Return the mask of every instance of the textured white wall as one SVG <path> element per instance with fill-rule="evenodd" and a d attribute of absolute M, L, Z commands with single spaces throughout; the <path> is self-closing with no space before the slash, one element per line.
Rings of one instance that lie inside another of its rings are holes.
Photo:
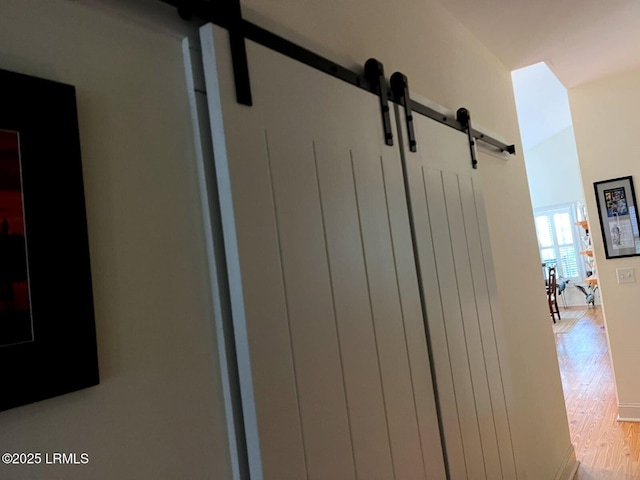
<path fill-rule="evenodd" d="M 624 176 L 633 175 L 636 190 L 640 183 L 640 164 L 637 153 L 638 121 L 637 117 L 640 106 L 640 69 L 571 89 L 569 94 L 579 155 L 594 250 L 603 302 L 611 356 L 615 374 L 621 417 L 640 419 L 640 384 L 637 367 L 640 362 L 640 351 L 636 341 L 640 336 L 640 323 L 637 318 L 640 307 L 640 284 L 617 284 L 616 268 L 635 267 L 636 275 L 640 278 L 640 257 L 606 260 L 593 187 L 593 182 Z"/>
<path fill-rule="evenodd" d="M 109 479 L 229 479 L 222 403 L 215 352 L 204 240 L 191 123 L 180 38 L 163 28 L 151 29 L 126 19 L 125 12 L 113 13 L 107 7 L 60 0 L 5 0 L 0 7 L 0 68 L 76 85 L 95 301 L 101 382 L 100 386 L 0 413 L 0 451 L 5 452 L 88 452 L 90 462 L 85 466 L 0 466 L 0 479 Z M 73 304 L 73 289 L 66 285 L 60 294 L 60 306 Z M 61 161 L 53 151 L 51 161 Z"/>

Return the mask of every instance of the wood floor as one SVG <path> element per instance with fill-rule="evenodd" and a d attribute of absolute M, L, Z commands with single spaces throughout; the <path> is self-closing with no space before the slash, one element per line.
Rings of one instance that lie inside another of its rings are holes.
<path fill-rule="evenodd" d="M 569 422 L 571 439 L 575 449 L 577 458 L 581 463 L 576 480 L 623 480 L 640 479 L 640 423 L 618 422 L 615 391 L 602 315 L 599 307 L 588 309 L 586 314 L 569 333 L 555 335 Z"/>

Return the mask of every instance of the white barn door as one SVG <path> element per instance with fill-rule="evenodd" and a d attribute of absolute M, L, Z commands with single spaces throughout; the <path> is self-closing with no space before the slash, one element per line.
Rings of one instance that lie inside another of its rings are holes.
<path fill-rule="evenodd" d="M 246 41 L 254 105 L 247 107 L 236 103 L 227 31 L 207 25 L 201 31 L 204 64 L 228 269 L 251 480 L 443 480 L 445 471 L 411 239 L 399 149 L 384 144 L 379 98 L 252 42 Z"/>
<path fill-rule="evenodd" d="M 510 379 L 500 362 L 502 324 L 496 298 L 496 287 L 479 171 L 472 169 L 467 135 L 415 113 L 413 117 L 418 148 L 416 153 L 403 148 L 403 156 L 406 166 L 419 263 L 423 281 L 428 326 L 450 472 L 452 480 L 511 480 L 517 478 L 505 394 Z M 403 108 L 397 107 L 401 137 L 407 139 Z"/>

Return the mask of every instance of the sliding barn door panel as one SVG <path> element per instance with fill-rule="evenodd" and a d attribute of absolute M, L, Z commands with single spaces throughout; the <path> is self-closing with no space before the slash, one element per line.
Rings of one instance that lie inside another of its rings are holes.
<path fill-rule="evenodd" d="M 495 302 L 495 282 L 490 249 L 487 244 L 486 225 L 481 184 L 478 171 L 471 168 L 468 140 L 466 136 L 446 126 L 414 114 L 414 121 L 418 143 L 418 153 L 403 149 L 420 268 L 427 314 L 427 330 L 429 334 L 442 423 L 451 479 L 517 479 L 505 398 L 505 378 L 499 361 L 500 321 Z M 402 135 L 407 134 L 401 120 L 398 124 Z"/>
<path fill-rule="evenodd" d="M 385 145 L 377 97 L 252 42 L 246 41 L 254 106 L 236 104 L 227 30 L 205 25 L 201 35 L 230 288 L 250 468 L 252 480 L 444 480 L 445 473 L 411 241 L 399 149 Z"/>

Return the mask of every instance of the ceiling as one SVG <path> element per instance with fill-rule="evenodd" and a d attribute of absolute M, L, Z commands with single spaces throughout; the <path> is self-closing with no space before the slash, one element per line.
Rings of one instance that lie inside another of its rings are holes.
<path fill-rule="evenodd" d="M 462 23 L 508 67 L 512 70 L 545 60 L 561 82 L 569 88 L 619 72 L 640 67 L 640 1 L 636 0 L 436 0 Z"/>
<path fill-rule="evenodd" d="M 525 153 L 566 129 L 572 126 L 569 101 L 566 89 L 548 68 L 546 64 L 542 62 L 525 68 L 517 70 L 512 73 L 514 92 L 523 149 Z"/>

